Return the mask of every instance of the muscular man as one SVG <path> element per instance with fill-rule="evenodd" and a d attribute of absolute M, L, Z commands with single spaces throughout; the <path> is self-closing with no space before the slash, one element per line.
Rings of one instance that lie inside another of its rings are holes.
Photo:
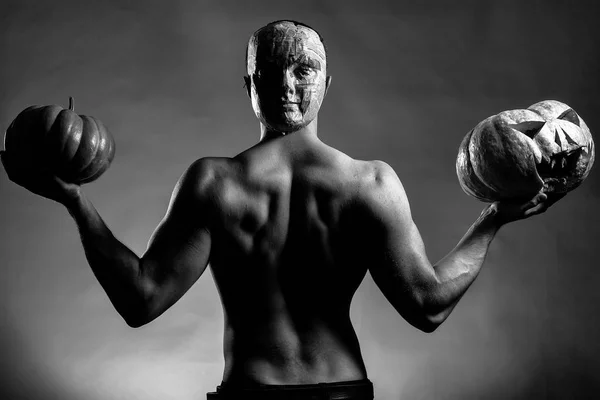
<path fill-rule="evenodd" d="M 551 203 L 543 193 L 525 204 L 493 204 L 486 208 L 458 244 L 446 257 L 433 266 L 427 258 L 422 240 L 411 216 L 408 200 L 401 183 L 391 167 L 380 161 L 358 161 L 323 143 L 317 136 L 317 115 L 330 83 L 325 49 L 319 34 L 305 25 L 290 21 L 277 21 L 258 30 L 248 42 L 246 87 L 261 128 L 260 143 L 232 158 L 202 158 L 192 164 L 177 183 L 165 217 L 156 230 L 144 255 L 140 258 L 114 237 L 79 186 L 65 183 L 50 174 L 42 178 L 39 171 L 29 171 L 6 152 L 1 156 L 10 179 L 31 191 L 64 204 L 77 223 L 89 265 L 118 312 L 130 327 L 139 327 L 157 318 L 183 296 L 210 264 L 223 306 L 225 320 L 223 384 L 210 397 L 248 399 L 310 398 L 325 393 L 336 399 L 373 399 L 373 392 L 350 319 L 350 303 L 367 270 L 398 313 L 415 327 L 429 333 L 437 328 L 446 318 L 478 274 L 494 235 L 503 224 L 545 211 Z"/>

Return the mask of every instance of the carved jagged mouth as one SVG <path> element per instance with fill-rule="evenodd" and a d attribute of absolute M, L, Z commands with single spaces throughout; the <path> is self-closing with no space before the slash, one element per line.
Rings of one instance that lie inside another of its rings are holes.
<path fill-rule="evenodd" d="M 587 146 L 578 146 L 578 147 L 551 155 L 548 160 L 542 159 L 541 163 L 536 166 L 538 173 L 543 180 L 564 180 L 576 167 L 582 153 L 587 153 Z"/>

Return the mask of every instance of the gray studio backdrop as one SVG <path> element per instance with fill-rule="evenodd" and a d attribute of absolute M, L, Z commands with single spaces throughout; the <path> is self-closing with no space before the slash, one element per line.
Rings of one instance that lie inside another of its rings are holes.
<path fill-rule="evenodd" d="M 293 2 L 265 1 L 3 1 L 0 16 L 0 123 L 3 132 L 19 111 L 32 104 L 66 104 L 73 95 L 77 112 L 98 117 L 110 128 L 117 142 L 116 159 L 106 175 L 84 189 L 115 234 L 139 254 L 165 211 L 174 182 L 194 159 L 206 156 L 232 156 L 258 141 L 259 129 L 243 87 L 245 44 L 252 31 L 273 20 L 291 17 L 314 26 L 325 37 L 333 82 L 321 111 L 319 133 L 323 141 L 359 159 L 382 159 L 392 165 L 403 182 L 432 263 L 438 260 L 454 246 L 485 205 L 462 193 L 454 171 L 455 159 L 462 136 L 483 118 L 506 109 L 523 108 L 542 99 L 558 99 L 574 107 L 595 133 L 600 128 L 598 7 L 592 2 L 524 1 L 384 2 L 313 1 Z M 600 227 L 600 166 L 596 166 L 586 182 L 543 215 L 504 227 L 494 242 L 482 273 L 443 326 L 433 334 L 420 333 L 396 315 L 367 275 L 354 300 L 352 315 L 378 399 L 508 399 L 579 398 L 599 389 L 600 352 L 598 238 Z M 2 171 L 0 175 L 0 358 L 1 392 L 6 399 L 179 400 L 201 399 L 220 382 L 223 364 L 221 352 L 222 312 L 209 270 L 179 303 L 157 320 L 140 329 L 129 329 L 111 306 L 86 263 L 75 226 L 65 210 L 10 183 Z"/>

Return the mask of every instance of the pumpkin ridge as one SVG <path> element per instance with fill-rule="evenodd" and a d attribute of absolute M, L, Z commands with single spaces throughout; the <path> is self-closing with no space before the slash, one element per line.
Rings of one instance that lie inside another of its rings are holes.
<path fill-rule="evenodd" d="M 43 145 L 48 154 L 46 160 L 54 172 L 57 173 L 59 168 L 60 158 L 67 141 L 62 138 L 67 136 L 62 134 L 65 122 L 64 113 L 64 109 L 59 111 L 50 127 L 47 130 L 43 140 Z"/>
<path fill-rule="evenodd" d="M 68 113 L 70 111 L 67 109 L 63 109 L 57 117 L 57 122 L 59 119 L 61 124 L 64 124 L 64 126 L 68 132 L 71 132 L 75 123 L 75 119 L 70 117 L 74 117 Z M 60 147 L 58 150 L 58 155 L 62 157 L 67 146 L 69 141 L 70 135 L 62 135 L 65 139 L 61 138 Z M 80 132 L 78 136 L 82 135 Z M 54 124 L 53 127 L 54 130 Z"/>
<path fill-rule="evenodd" d="M 472 176 L 476 179 L 476 183 L 478 183 L 480 187 L 485 193 L 480 193 L 480 196 L 491 199 L 495 198 L 500 195 L 497 189 L 489 185 L 485 181 L 474 166 L 474 154 L 471 148 L 471 146 L 475 147 L 476 145 L 474 142 L 475 138 L 473 137 L 479 133 L 475 129 L 469 140 L 467 145 L 466 151 L 469 157 L 468 162 L 469 167 L 472 172 Z"/>
<path fill-rule="evenodd" d="M 105 150 L 107 140 L 95 118 L 86 116 L 95 127 L 94 132 L 97 139 L 97 144 L 96 148 L 94 152 L 90 157 L 90 162 L 86 166 L 82 168 L 78 175 L 78 180 L 84 180 L 95 174 L 96 171 L 99 165 L 101 165 L 103 161 L 101 157 L 99 157 Z"/>
<path fill-rule="evenodd" d="M 11 147 L 12 147 L 13 138 L 13 134 L 12 133 L 14 128 L 15 122 L 16 119 L 11 122 L 11 123 L 5 132 L 5 134 L 3 144 L 5 150 Z"/>
<path fill-rule="evenodd" d="M 32 142 L 35 143 L 32 139 L 33 132 L 39 128 L 36 125 L 38 114 L 42 106 L 33 106 L 28 108 L 28 111 L 20 113 L 15 120 L 15 149 L 18 153 L 27 148 L 27 144 Z M 35 156 L 31 154 L 28 154 L 29 161 Z M 35 116 L 35 118 L 29 116 Z"/>
<path fill-rule="evenodd" d="M 461 188 L 468 194 L 477 198 L 479 198 L 479 196 L 475 189 L 470 187 L 472 185 L 476 186 L 471 180 L 472 172 L 472 168 L 470 164 L 468 148 L 468 143 L 470 139 L 473 132 L 473 129 L 467 133 L 467 134 L 463 139 L 460 145 L 456 163 L 455 165 Z"/>
<path fill-rule="evenodd" d="M 80 141 L 77 153 L 74 158 L 77 162 L 77 166 L 72 170 L 74 175 L 78 178 L 81 173 L 91 162 L 99 144 L 96 126 L 90 116 L 80 115 L 84 123 L 82 131 L 83 131 L 82 137 Z"/>
<path fill-rule="evenodd" d="M 82 179 L 80 183 L 83 184 L 92 181 L 96 179 L 101 175 L 110 167 L 114 154 L 114 141 L 109 138 L 108 143 L 110 147 L 107 153 L 107 155 L 102 161 L 102 162 L 97 169 L 95 173 L 86 178 Z"/>
<path fill-rule="evenodd" d="M 504 197 L 503 193 L 514 192 L 520 196 L 526 196 L 532 191 L 527 189 L 530 185 L 531 175 L 524 172 L 526 164 L 536 163 L 532 160 L 514 158 L 515 149 L 521 150 L 525 149 L 529 150 L 527 143 L 518 136 L 528 137 L 520 132 L 516 135 L 505 133 L 508 128 L 505 120 L 497 115 L 489 118 L 473 135 L 472 140 L 473 147 L 469 149 L 472 155 L 472 162 L 474 171 L 478 178 L 500 196 Z"/>
<path fill-rule="evenodd" d="M 63 153 L 61 153 L 62 164 L 67 172 L 66 172 L 68 176 L 71 172 L 69 170 L 71 164 L 78 151 L 84 132 L 84 124 L 79 115 L 67 109 L 65 112 L 65 117 L 72 117 L 72 123 L 69 127 L 69 131 L 64 133 L 66 137 L 65 146 Z"/>
<path fill-rule="evenodd" d="M 99 167 L 96 173 L 88 178 L 84 179 L 81 183 L 86 183 L 92 181 L 96 179 L 106 171 L 110 166 L 115 155 L 116 151 L 116 142 L 115 142 L 107 128 L 103 125 L 101 121 L 97 121 L 103 126 L 103 132 L 107 139 L 108 148 L 106 151 L 103 164 Z"/>

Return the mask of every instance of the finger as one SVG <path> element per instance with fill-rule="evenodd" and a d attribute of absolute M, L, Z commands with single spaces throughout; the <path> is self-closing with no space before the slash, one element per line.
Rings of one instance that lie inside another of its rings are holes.
<path fill-rule="evenodd" d="M 523 209 L 523 215 L 526 217 L 532 216 L 544 212 L 548 208 L 547 201 L 548 195 L 540 191 Z"/>
<path fill-rule="evenodd" d="M 527 217 L 542 213 L 542 212 L 546 211 L 547 207 L 547 205 L 546 204 L 542 202 L 533 207 L 528 209 L 524 212 L 524 216 Z"/>
<path fill-rule="evenodd" d="M 540 192 L 521 208 L 525 211 L 537 206 L 541 203 L 544 203 L 547 199 L 547 195 L 544 193 Z"/>
<path fill-rule="evenodd" d="M 484 209 L 481 214 L 484 215 L 493 215 L 497 213 L 498 211 L 498 202 L 495 202 L 490 204 L 485 208 Z"/>
<path fill-rule="evenodd" d="M 548 197 L 546 193 L 539 193 L 536 197 L 538 203 L 540 203 L 546 201 Z"/>

